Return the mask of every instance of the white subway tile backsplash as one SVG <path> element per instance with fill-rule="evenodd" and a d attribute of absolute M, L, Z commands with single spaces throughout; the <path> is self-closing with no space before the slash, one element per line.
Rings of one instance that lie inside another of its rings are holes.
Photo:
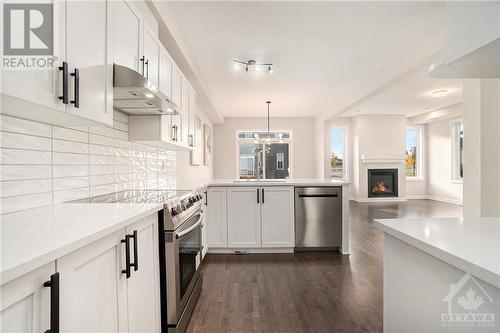
<path fill-rule="evenodd" d="M 89 185 L 89 177 L 71 177 L 67 178 L 57 178 L 53 179 L 53 190 L 56 191 L 66 190 L 78 188 L 88 187 Z"/>
<path fill-rule="evenodd" d="M 114 146 L 117 147 L 132 149 L 133 147 L 133 143 L 128 141 L 122 140 L 115 138 L 114 142 Z"/>
<path fill-rule="evenodd" d="M 118 166 L 119 165 L 115 166 L 115 174 L 129 173 L 133 173 L 134 171 L 133 166 L 125 165 Z"/>
<path fill-rule="evenodd" d="M 89 187 L 85 187 L 85 188 L 74 189 L 61 191 L 57 191 L 53 192 L 53 202 L 56 203 L 61 203 L 69 201 L 76 200 L 89 197 Z"/>
<path fill-rule="evenodd" d="M 112 137 L 110 137 L 99 135 L 93 134 L 89 134 L 89 142 L 92 144 L 96 144 L 109 146 L 113 146 L 114 141 Z"/>
<path fill-rule="evenodd" d="M 44 206 L 52 204 L 52 193 L 48 193 L 32 194 L 13 197 L 4 198 L 0 199 L 0 212 L 2 214 L 16 211 L 21 210 Z"/>
<path fill-rule="evenodd" d="M 129 122 L 129 117 L 125 113 L 118 111 L 114 110 L 113 115 L 114 120 L 115 120 L 128 124 Z"/>
<path fill-rule="evenodd" d="M 85 132 L 78 130 L 55 126 L 53 126 L 52 129 L 52 138 L 73 141 L 88 143 L 89 137 L 89 136 L 88 132 Z"/>
<path fill-rule="evenodd" d="M 89 144 L 89 152 L 90 154 L 101 155 L 111 155 L 111 157 L 114 153 L 114 149 L 116 148 L 109 146 L 105 146 L 99 145 Z"/>
<path fill-rule="evenodd" d="M 0 117 L 0 130 L 4 131 L 17 133 L 22 134 L 27 134 L 35 136 L 50 137 L 51 135 L 51 126 L 46 124 L 36 122 L 13 117 L 2 115 Z"/>
<path fill-rule="evenodd" d="M 114 138 L 115 138 L 123 140 L 127 140 L 128 142 L 129 135 L 128 137 L 128 132 L 126 132 L 119 130 L 114 130 Z"/>
<path fill-rule="evenodd" d="M 88 176 L 89 174 L 89 166 L 85 165 L 66 165 L 62 166 L 53 166 L 53 178 L 70 177 L 75 177 Z"/>
<path fill-rule="evenodd" d="M 89 146 L 88 144 L 70 141 L 54 139 L 52 141 L 52 151 L 56 152 L 77 153 L 84 154 L 88 154 L 89 152 Z"/>
<path fill-rule="evenodd" d="M 114 184 L 108 184 L 110 185 L 106 185 L 94 186 L 90 187 L 90 196 L 94 196 L 101 195 L 114 192 L 116 191 L 116 185 Z"/>
<path fill-rule="evenodd" d="M 114 129 L 110 127 L 89 127 L 89 133 L 96 134 L 113 138 L 114 136 Z"/>
<path fill-rule="evenodd" d="M 55 152 L 52 154 L 53 164 L 56 165 L 88 165 L 89 163 L 89 155 L 87 154 L 79 154 L 63 153 L 59 153 Z"/>
<path fill-rule="evenodd" d="M 131 157 L 117 156 L 115 158 L 115 165 L 133 165 L 134 163 L 133 159 Z"/>
<path fill-rule="evenodd" d="M 125 131 L 123 132 L 128 132 L 128 124 L 118 121 L 115 120 L 113 124 L 113 127 L 118 130 Z"/>
<path fill-rule="evenodd" d="M 18 180 L 41 179 L 46 179 L 52 177 L 52 167 L 49 165 L 2 165 L 0 172 L 0 181 Z"/>
<path fill-rule="evenodd" d="M 130 149 L 122 148 L 114 148 L 115 156 L 119 156 L 132 157 L 134 155 L 134 151 Z"/>
<path fill-rule="evenodd" d="M 115 157 L 114 156 L 96 155 L 90 155 L 90 165 L 114 165 L 114 161 Z"/>
<path fill-rule="evenodd" d="M 51 147 L 50 141 L 51 142 L 50 138 L 47 138 L 29 135 L 21 134 L 6 132 L 0 132 L 0 146 L 4 148 L 11 148 L 24 149 L 35 150 L 50 151 Z"/>
<path fill-rule="evenodd" d="M 0 148 L 0 164 L 32 164 L 30 165 L 38 164 L 42 164 L 51 165 L 51 153 L 48 151 L 21 150 L 14 149 L 6 149 Z"/>
<path fill-rule="evenodd" d="M 91 165 L 90 168 L 90 175 L 110 175 L 114 174 L 114 166 L 112 165 L 106 165 L 102 166 L 96 165 Z"/>
<path fill-rule="evenodd" d="M 112 175 L 105 175 L 91 176 L 90 179 L 90 186 L 104 185 L 109 184 L 113 184 L 115 183 L 115 179 L 114 175 L 110 174 Z"/>
<path fill-rule="evenodd" d="M 32 180 L 10 181 L 0 182 L 0 197 L 7 197 L 24 195 L 37 193 L 52 192 L 52 179 L 41 179 L 39 180 Z"/>

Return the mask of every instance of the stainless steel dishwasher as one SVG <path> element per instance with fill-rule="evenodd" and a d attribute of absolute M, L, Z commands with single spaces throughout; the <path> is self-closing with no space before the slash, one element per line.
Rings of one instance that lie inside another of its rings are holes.
<path fill-rule="evenodd" d="M 295 190 L 295 251 L 322 251 L 339 249 L 341 247 L 342 235 L 342 191 L 341 187 L 297 187 Z"/>

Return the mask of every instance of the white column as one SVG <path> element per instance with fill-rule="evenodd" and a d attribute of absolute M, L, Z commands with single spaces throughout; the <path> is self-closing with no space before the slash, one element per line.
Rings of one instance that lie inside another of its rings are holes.
<path fill-rule="evenodd" d="M 464 116 L 464 217 L 500 217 L 500 79 L 483 79 L 481 80 L 464 80 L 463 93 Z"/>

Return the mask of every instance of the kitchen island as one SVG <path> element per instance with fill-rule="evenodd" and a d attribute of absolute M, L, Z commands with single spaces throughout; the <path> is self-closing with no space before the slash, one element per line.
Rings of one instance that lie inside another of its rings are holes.
<path fill-rule="evenodd" d="M 405 219 L 375 220 L 374 225 L 385 233 L 384 254 L 384 332 L 484 332 L 498 332 L 500 328 L 500 218 L 461 219 L 457 218 L 429 218 L 427 219 Z"/>

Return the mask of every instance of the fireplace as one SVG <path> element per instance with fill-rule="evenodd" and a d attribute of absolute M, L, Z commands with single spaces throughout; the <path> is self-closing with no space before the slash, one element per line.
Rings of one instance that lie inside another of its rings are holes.
<path fill-rule="evenodd" d="M 398 197 L 398 169 L 368 169 L 368 198 L 385 197 Z"/>

